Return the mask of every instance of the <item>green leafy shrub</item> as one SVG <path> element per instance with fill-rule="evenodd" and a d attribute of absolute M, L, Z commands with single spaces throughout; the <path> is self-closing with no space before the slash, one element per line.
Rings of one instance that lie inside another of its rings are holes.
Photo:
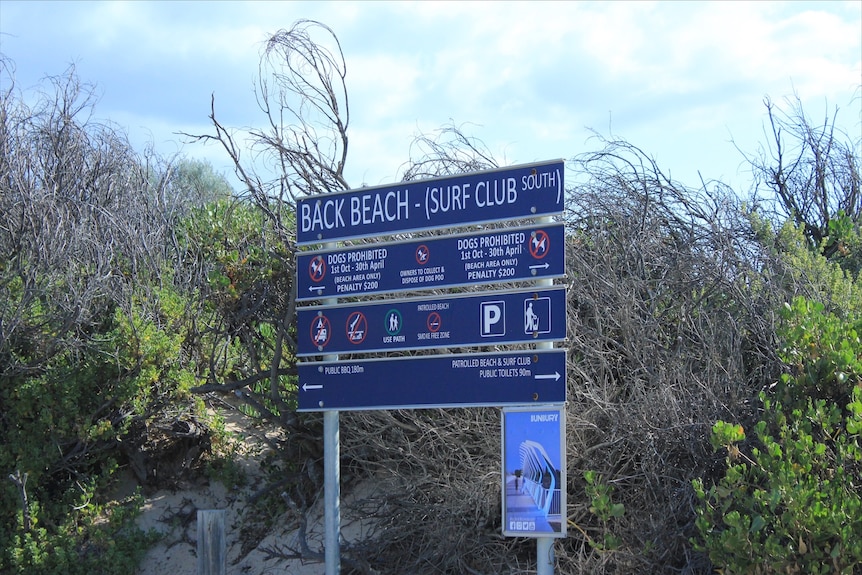
<path fill-rule="evenodd" d="M 288 259 L 265 217 L 248 205 L 236 200 L 222 199 L 193 210 L 179 225 L 181 245 L 189 262 L 195 260 L 204 267 L 210 305 L 233 310 L 243 294 L 266 282 L 272 281 L 274 276 L 284 272 L 283 263 Z"/>
<path fill-rule="evenodd" d="M 822 304 L 798 298 L 791 304 L 786 304 L 780 312 L 784 321 L 778 335 L 786 342 L 780 349 L 780 357 L 791 368 L 791 373 L 782 375 L 775 388 L 775 395 L 790 409 L 803 406 L 805 398 L 824 399 L 844 405 L 849 398 L 854 382 L 858 382 L 862 371 L 862 360 L 859 335 L 862 330 L 862 321 L 852 319 L 861 313 L 854 310 L 843 310 L 844 318 L 832 313 L 828 313 Z"/>
<path fill-rule="evenodd" d="M 153 532 L 144 532 L 135 526 L 134 520 L 139 514 L 143 500 L 140 495 L 136 495 L 123 502 L 113 504 L 109 507 L 94 505 L 85 505 L 66 514 L 55 529 L 38 526 L 38 522 L 29 530 L 19 529 L 10 539 L 8 565 L 3 566 L 4 572 L 32 575 L 122 575 L 135 572 L 144 553 L 159 537 Z M 38 504 L 34 504 L 31 510 L 37 516 L 41 514 Z"/>
<path fill-rule="evenodd" d="M 791 369 L 771 391 L 762 393 L 763 413 L 749 441 L 742 427 L 720 421 L 713 426 L 712 446 L 727 449 L 727 469 L 723 478 L 708 489 L 699 478 L 692 483 L 702 506 L 697 509 L 696 525 L 701 539 L 694 541 L 695 547 L 707 552 L 713 564 L 728 575 L 739 573 L 831 573 L 852 574 L 862 567 L 862 383 L 862 347 L 859 336 L 861 321 L 825 313 L 822 306 L 799 298 L 783 310 L 784 327 L 780 330 L 785 342 L 780 354 Z"/>
<path fill-rule="evenodd" d="M 201 347 L 209 356 L 210 372 L 206 377 L 212 381 L 245 381 L 249 392 L 244 395 L 243 412 L 259 417 L 264 412 L 276 418 L 282 411 L 295 409 L 296 376 L 284 364 L 292 364 L 292 350 L 284 342 L 285 334 L 295 338 L 295 328 L 289 320 L 293 313 L 290 301 L 294 271 L 285 231 L 273 225 L 273 220 L 252 205 L 239 200 L 221 199 L 191 211 L 181 222 L 178 235 L 185 267 L 198 269 L 202 279 L 197 293 L 203 325 L 218 326 L 204 334 Z"/>
<path fill-rule="evenodd" d="M 610 528 L 610 523 L 613 519 L 623 517 L 625 513 L 625 506 L 621 503 L 614 503 L 612 499 L 614 487 L 603 481 L 601 477 L 591 470 L 587 470 L 583 473 L 587 484 L 585 490 L 587 495 L 590 499 L 591 505 L 589 509 L 592 514 L 599 518 L 602 525 L 602 541 L 589 540 L 591 546 L 599 550 L 614 550 L 620 546 L 620 538 L 614 534 Z"/>
<path fill-rule="evenodd" d="M 136 498 L 119 507 L 104 507 L 104 495 L 113 482 L 123 456 L 120 447 L 133 419 L 146 417 L 157 406 L 177 401 L 190 402 L 194 373 L 188 369 L 184 351 L 184 299 L 170 288 L 154 288 L 134 299 L 128 312 L 117 307 L 89 332 L 87 348 L 58 353 L 37 372 L 0 378 L 0 399 L 4 407 L 0 430 L 0 472 L 0 573 L 133 573 L 135 560 L 150 539 L 134 528 L 133 519 L 141 503 Z"/>

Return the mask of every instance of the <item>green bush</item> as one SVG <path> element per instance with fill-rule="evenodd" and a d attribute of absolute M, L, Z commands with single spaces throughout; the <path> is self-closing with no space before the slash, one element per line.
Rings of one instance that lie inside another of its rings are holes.
<path fill-rule="evenodd" d="M 146 417 L 157 406 L 181 400 L 190 401 L 194 377 L 184 356 L 184 299 L 173 290 L 153 288 L 146 296 L 136 297 L 126 313 L 117 307 L 88 334 L 88 346 L 81 350 L 68 350 L 55 356 L 37 372 L 0 378 L 0 401 L 4 407 L 0 427 L 0 573 L 133 573 L 133 561 L 146 547 L 147 536 L 135 529 L 132 520 L 141 503 L 136 498 L 119 507 L 104 507 L 105 494 L 115 478 L 122 456 L 119 448 L 133 418 Z"/>
<path fill-rule="evenodd" d="M 200 362 L 209 365 L 208 379 L 212 382 L 245 380 L 249 393 L 244 396 L 243 412 L 258 416 L 265 412 L 276 418 L 282 411 L 295 409 L 296 376 L 289 371 L 293 363 L 290 346 L 284 344 L 285 334 L 295 341 L 295 327 L 285 320 L 294 314 L 290 300 L 293 289 L 292 256 L 283 230 L 274 225 L 272 220 L 251 204 L 238 200 L 222 199 L 193 210 L 178 225 L 178 236 L 184 268 L 197 269 L 202 279 L 196 294 L 200 310 L 199 322 L 214 327 L 202 335 L 201 348 L 209 357 Z"/>
<path fill-rule="evenodd" d="M 96 505 L 85 505 L 66 514 L 54 529 L 39 526 L 38 517 L 41 513 L 37 502 L 30 508 L 35 522 L 28 531 L 20 527 L 12 536 L 8 546 L 9 554 L 6 565 L 0 562 L 4 572 L 26 575 L 122 575 L 135 572 L 145 552 L 157 540 L 158 535 L 153 532 L 146 533 L 136 527 L 134 521 L 140 510 L 143 499 L 138 494 L 128 500 L 107 508 Z"/>
<path fill-rule="evenodd" d="M 585 488 L 586 493 L 592 502 L 588 511 L 600 519 L 603 541 L 598 541 L 591 538 L 589 542 L 592 547 L 601 551 L 615 550 L 619 547 L 621 542 L 618 536 L 614 535 L 609 526 L 612 519 L 623 517 L 625 513 L 625 506 L 621 503 L 614 503 L 612 499 L 614 488 L 606 482 L 592 470 L 588 470 L 583 473 L 587 484 Z"/>
<path fill-rule="evenodd" d="M 780 354 L 791 370 L 774 388 L 761 394 L 763 413 L 749 441 L 740 426 L 719 421 L 713 426 L 712 445 L 727 450 L 727 470 L 722 480 L 707 489 L 700 478 L 692 483 L 702 506 L 697 509 L 696 525 L 701 538 L 693 542 L 696 548 L 707 552 L 713 564 L 726 574 L 749 573 L 769 574 L 776 573 L 855 573 L 862 565 L 862 414 L 862 347 L 859 336 L 861 321 L 824 313 L 823 306 L 799 298 L 783 310 L 784 327 L 780 330 L 785 342 Z"/>

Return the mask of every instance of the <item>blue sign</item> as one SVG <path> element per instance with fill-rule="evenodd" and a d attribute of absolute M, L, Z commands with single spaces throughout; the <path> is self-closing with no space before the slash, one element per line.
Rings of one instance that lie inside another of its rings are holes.
<path fill-rule="evenodd" d="M 403 182 L 395 185 L 364 188 L 303 198 L 297 202 L 297 245 L 304 245 L 356 238 L 368 238 L 384 234 L 435 229 L 451 226 L 503 221 L 562 213 L 564 205 L 564 161 L 553 161 L 424 180 Z"/>
<path fill-rule="evenodd" d="M 298 356 L 344 353 L 372 352 L 442 347 L 490 345 L 563 340 L 566 336 L 566 289 L 560 286 L 554 289 L 507 292 L 484 292 L 478 295 L 392 300 L 367 304 L 355 303 L 328 307 L 302 308 L 298 310 Z"/>
<path fill-rule="evenodd" d="M 447 407 L 494 406 L 563 403 L 566 399 L 566 350 L 536 350 L 501 353 L 440 355 L 381 359 L 299 363 L 298 411 L 354 410 Z"/>
<path fill-rule="evenodd" d="M 342 250 L 300 253 L 297 258 L 297 302 L 330 297 L 343 297 L 460 286 L 562 277 L 565 272 L 564 224 L 554 224 L 549 226 L 526 227 L 487 233 L 457 236 L 444 236 L 400 243 L 378 244 Z"/>
<path fill-rule="evenodd" d="M 504 408 L 502 421 L 503 473 L 503 534 L 507 536 L 550 537 L 566 537 L 566 478 L 565 409 L 561 407 L 536 407 L 527 408 Z"/>

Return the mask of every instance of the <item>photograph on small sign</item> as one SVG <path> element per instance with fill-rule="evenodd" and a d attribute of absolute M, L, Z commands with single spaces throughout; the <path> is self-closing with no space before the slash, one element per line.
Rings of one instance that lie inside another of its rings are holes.
<path fill-rule="evenodd" d="M 548 407 L 547 409 L 527 408 L 504 408 L 502 417 L 503 479 L 502 499 L 504 536 L 539 537 L 564 537 L 566 533 L 565 512 L 566 492 L 564 407 Z"/>

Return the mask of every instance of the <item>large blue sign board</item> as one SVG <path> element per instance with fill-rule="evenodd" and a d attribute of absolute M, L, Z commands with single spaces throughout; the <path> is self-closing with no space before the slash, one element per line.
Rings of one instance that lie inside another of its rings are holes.
<path fill-rule="evenodd" d="M 356 303 L 316 308 L 299 308 L 298 313 L 298 356 L 344 353 L 352 353 L 463 346 L 474 346 L 561 340 L 566 338 L 566 289 L 561 288 L 507 292 L 483 292 L 478 295 L 470 295 L 392 300 L 367 304 Z"/>
<path fill-rule="evenodd" d="M 299 363 L 298 411 L 351 410 L 446 407 L 494 406 L 564 403 L 566 398 L 566 350 L 537 350 L 502 353 L 442 355 L 363 360 Z"/>
<path fill-rule="evenodd" d="M 437 229 L 442 227 L 504 221 L 562 213 L 564 205 L 564 161 L 545 162 L 378 187 L 371 187 L 303 198 L 297 202 L 297 245 L 316 244 L 354 238 L 365 238 L 408 231 Z"/>
<path fill-rule="evenodd" d="M 330 297 L 343 297 L 460 286 L 562 277 L 565 272 L 564 224 L 554 224 L 459 236 L 442 236 L 406 242 L 385 244 L 379 243 L 348 249 L 300 253 L 297 258 L 298 302 Z"/>

